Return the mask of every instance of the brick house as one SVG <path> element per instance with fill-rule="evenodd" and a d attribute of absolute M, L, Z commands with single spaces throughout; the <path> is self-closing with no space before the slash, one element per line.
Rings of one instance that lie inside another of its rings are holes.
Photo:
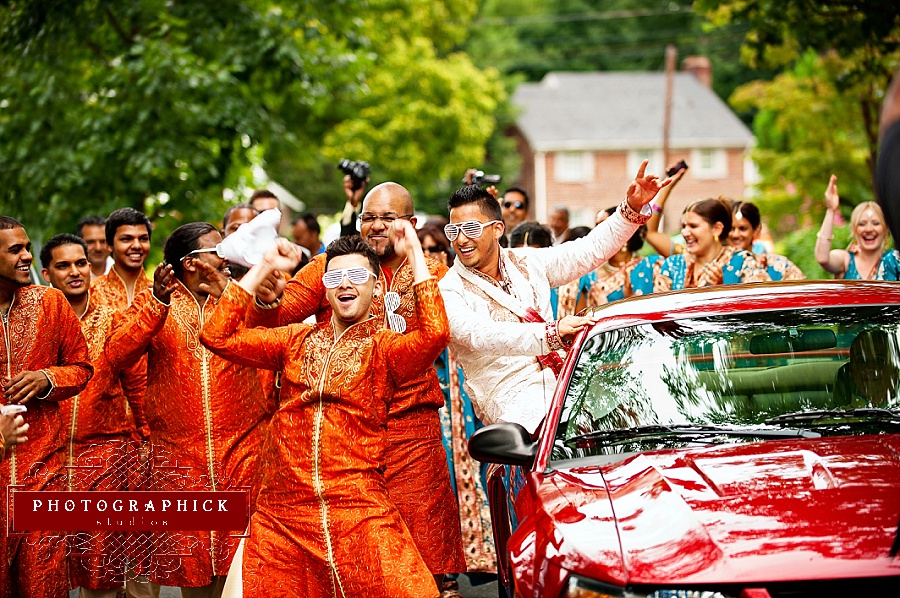
<path fill-rule="evenodd" d="M 596 211 L 619 203 L 643 159 L 649 159 L 648 173 L 664 174 L 662 143 L 665 95 L 665 74 L 661 72 L 551 72 L 539 83 L 520 84 L 512 99 L 520 114 L 512 131 L 523 163 L 518 183 L 531 195 L 531 217 L 545 223 L 549 209 L 558 205 L 569 207 L 571 226 L 592 225 Z M 711 89 L 708 62 L 701 62 L 701 71 L 675 73 L 670 136 L 670 160 L 686 159 L 691 168 L 670 197 L 665 209 L 663 227 L 668 233 L 679 230 L 682 210 L 694 200 L 722 195 L 741 200 L 755 179 L 755 170 L 747 155 L 755 142 L 752 133 Z"/>

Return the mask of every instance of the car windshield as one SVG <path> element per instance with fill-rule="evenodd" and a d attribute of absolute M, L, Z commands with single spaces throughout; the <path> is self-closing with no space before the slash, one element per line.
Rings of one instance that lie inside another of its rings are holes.
<path fill-rule="evenodd" d="M 713 442 L 744 442 L 776 437 L 774 429 L 788 435 L 810 429 L 823 435 L 896 432 L 900 423 L 900 335 L 900 310 L 895 306 L 856 306 L 843 308 L 810 308 L 662 321 L 597 333 L 585 340 L 566 391 L 564 407 L 551 460 L 557 460 Z"/>

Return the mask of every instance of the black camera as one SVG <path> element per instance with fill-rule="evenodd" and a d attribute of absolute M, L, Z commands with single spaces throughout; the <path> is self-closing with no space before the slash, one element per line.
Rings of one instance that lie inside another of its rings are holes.
<path fill-rule="evenodd" d="M 666 171 L 666 175 L 670 178 L 682 170 L 687 170 L 688 166 L 685 160 L 682 160 Z"/>
<path fill-rule="evenodd" d="M 352 182 L 352 188 L 355 190 L 360 188 L 368 178 L 370 171 L 370 166 L 368 162 L 362 161 L 353 161 L 345 159 L 341 159 L 338 164 L 337 168 L 345 174 L 350 175 Z"/>
<path fill-rule="evenodd" d="M 501 176 L 497 174 L 485 174 L 484 171 L 478 170 L 471 175 L 471 184 L 480 186 L 487 185 L 495 185 L 499 183 L 501 179 Z M 466 184 L 466 177 L 464 177 L 461 182 Z"/>

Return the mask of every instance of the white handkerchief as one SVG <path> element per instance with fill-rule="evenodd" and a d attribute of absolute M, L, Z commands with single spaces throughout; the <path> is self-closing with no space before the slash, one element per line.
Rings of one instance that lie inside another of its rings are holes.
<path fill-rule="evenodd" d="M 275 242 L 278 237 L 278 228 L 282 215 L 278 209 L 271 209 L 262 212 L 250 221 L 240 226 L 236 231 L 225 238 L 217 247 L 217 254 L 231 262 L 250 267 L 259 263 L 266 252 Z"/>

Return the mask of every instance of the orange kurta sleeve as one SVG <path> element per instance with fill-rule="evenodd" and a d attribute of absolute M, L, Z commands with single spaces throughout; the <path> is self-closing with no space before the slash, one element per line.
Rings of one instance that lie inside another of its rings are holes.
<path fill-rule="evenodd" d="M 324 310 L 330 315 L 330 307 L 325 296 L 325 290 L 321 280 L 325 270 L 326 254 L 320 254 L 300 270 L 287 283 L 279 306 L 272 308 L 262 308 L 254 302 L 248 311 L 246 319 L 248 328 L 261 326 L 269 328 L 273 328 L 303 321 L 311 315 L 318 314 Z"/>
<path fill-rule="evenodd" d="M 392 337 L 386 349 L 391 376 L 396 384 L 401 385 L 409 383 L 419 377 L 427 370 L 432 367 L 434 362 L 448 344 L 450 336 L 449 325 L 442 297 L 438 288 L 437 278 L 430 278 L 413 286 L 416 297 L 416 311 L 419 327 L 404 334 Z"/>
<path fill-rule="evenodd" d="M 200 340 L 209 350 L 220 357 L 241 365 L 273 370 L 282 370 L 285 366 L 287 349 L 290 345 L 292 332 L 290 327 L 268 328 L 247 328 L 245 324 L 246 313 L 252 301 L 252 296 L 237 283 L 229 283 L 215 310 L 202 329 Z M 310 328 L 299 324 L 293 327 Z"/>
<path fill-rule="evenodd" d="M 63 295 L 58 292 L 46 292 L 43 299 L 45 312 L 53 314 L 54 325 L 45 331 L 59 338 L 57 364 L 42 368 L 47 375 L 52 387 L 46 396 L 38 397 L 42 400 L 59 401 L 72 397 L 82 391 L 94 373 L 86 341 L 82 332 L 80 323 Z"/>
<path fill-rule="evenodd" d="M 145 290 L 136 297 L 130 307 L 123 313 L 123 317 L 107 339 L 105 351 L 108 360 L 113 370 L 123 370 L 132 366 L 144 355 L 151 340 L 161 332 L 168 316 L 169 306 L 162 303 L 154 297 L 151 290 Z"/>

